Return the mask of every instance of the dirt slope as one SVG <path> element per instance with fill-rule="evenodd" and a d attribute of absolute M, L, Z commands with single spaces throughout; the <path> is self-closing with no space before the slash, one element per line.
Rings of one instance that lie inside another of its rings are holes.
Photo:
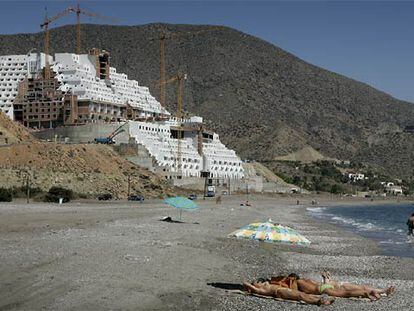
<path fill-rule="evenodd" d="M 95 145 L 61 145 L 50 143 L 42 143 L 37 142 L 29 144 L 14 144 L 10 146 L 0 148 L 0 187 L 22 187 L 24 176 L 23 171 L 29 171 L 32 177 L 32 188 L 39 188 L 46 191 L 53 186 L 60 186 L 71 189 L 75 192 L 92 197 L 104 193 L 110 193 L 119 198 L 126 197 L 128 189 L 128 175 L 131 175 L 130 189 L 131 193 L 140 193 L 147 197 L 160 197 L 172 193 L 172 188 L 163 180 L 156 175 L 135 165 L 120 157 L 109 146 Z"/>
<path fill-rule="evenodd" d="M 128 190 L 128 175 L 130 175 L 130 194 L 138 193 L 148 197 L 161 197 L 172 193 L 173 189 L 163 180 L 156 175 L 131 163 L 120 156 L 108 146 L 100 145 L 83 145 L 47 143 L 41 142 L 32 137 L 25 127 L 11 120 L 4 114 L 0 112 L 0 171 L 0 188 L 23 187 L 27 172 L 31 175 L 32 188 L 39 188 L 45 192 L 53 186 L 61 186 L 72 190 L 77 193 L 92 197 L 104 193 L 110 193 L 116 197 L 122 198 L 127 196 Z"/>
<path fill-rule="evenodd" d="M 30 134 L 24 127 L 13 121 L 0 110 L 0 145 L 6 145 L 19 142 L 26 142 L 31 141 L 34 139 Z"/>
<path fill-rule="evenodd" d="M 320 160 L 326 159 L 323 155 L 311 147 L 306 147 L 297 151 L 284 156 L 276 157 L 275 160 L 288 161 L 298 161 L 304 163 L 309 163 Z"/>
<path fill-rule="evenodd" d="M 248 178 L 258 176 L 262 176 L 264 180 L 265 181 L 269 182 L 273 182 L 280 185 L 286 186 L 290 186 L 290 184 L 286 183 L 283 179 L 278 176 L 273 172 L 267 168 L 262 164 L 258 162 L 255 162 L 251 163 L 245 163 L 244 162 L 243 167 L 245 170 L 245 178 Z"/>

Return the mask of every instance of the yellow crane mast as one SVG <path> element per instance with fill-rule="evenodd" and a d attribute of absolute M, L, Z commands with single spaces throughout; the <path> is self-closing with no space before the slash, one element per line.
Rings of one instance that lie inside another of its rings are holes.
<path fill-rule="evenodd" d="M 47 15 L 47 11 L 46 13 L 44 21 L 40 26 L 44 29 L 44 42 L 45 64 L 44 78 L 46 79 L 50 79 L 50 66 L 48 57 L 49 55 L 49 46 L 50 42 L 49 29 L 49 25 L 53 22 L 62 17 L 73 11 L 70 7 L 50 18 Z"/>
<path fill-rule="evenodd" d="M 118 22 L 118 20 L 110 17 L 105 16 L 95 13 L 86 11 L 86 10 L 80 8 L 79 0 L 76 7 L 69 7 L 70 11 L 76 14 L 77 21 L 76 28 L 76 54 L 81 54 L 81 22 L 80 18 L 81 14 L 91 17 L 98 18 L 102 20 L 104 20 L 112 22 Z"/>
<path fill-rule="evenodd" d="M 182 113 L 183 103 L 183 94 L 184 82 L 188 76 L 180 72 L 175 76 L 166 81 L 166 39 L 175 39 L 187 35 L 192 35 L 192 36 L 221 29 L 223 27 L 212 27 L 208 29 L 193 32 L 171 33 L 167 33 L 166 28 L 162 25 L 159 36 L 160 48 L 160 78 L 159 82 L 160 92 L 160 103 L 164 108 L 166 105 L 166 84 L 177 81 L 177 107 L 176 116 L 179 120 L 183 117 Z M 177 175 L 181 175 L 182 169 L 182 154 L 181 141 L 183 138 L 183 128 L 180 122 L 177 131 L 177 140 L 178 138 L 177 147 Z M 201 156 L 203 152 L 202 141 L 202 133 L 203 129 L 200 125 L 198 129 L 198 152 Z"/>
<path fill-rule="evenodd" d="M 184 82 L 188 76 L 180 72 L 168 80 L 166 80 L 166 40 L 176 38 L 187 35 L 197 35 L 201 33 L 210 32 L 215 30 L 219 30 L 223 27 L 212 27 L 208 29 L 192 32 L 170 33 L 167 34 L 165 27 L 161 26 L 159 37 L 160 47 L 160 78 L 159 82 L 160 92 L 160 103 L 164 108 L 166 105 L 166 84 L 177 81 L 177 106 L 176 117 L 180 120 L 183 116 L 182 107 L 183 109 L 183 96 Z M 180 121 L 178 120 L 179 124 L 177 131 L 177 140 L 178 138 L 177 147 L 177 176 L 181 175 L 182 169 L 182 150 L 181 146 L 184 130 Z M 202 127 L 198 127 L 198 151 L 201 156 L 203 151 L 202 144 Z"/>
<path fill-rule="evenodd" d="M 182 140 L 184 137 L 184 128 L 182 127 L 181 120 L 183 117 L 183 99 L 184 83 L 187 78 L 187 74 L 185 74 L 179 71 L 176 75 L 167 80 L 163 84 L 167 84 L 177 82 L 177 107 L 176 116 L 178 124 L 177 129 L 177 155 L 176 159 L 177 177 L 182 175 Z"/>
<path fill-rule="evenodd" d="M 165 107 L 165 101 L 166 97 L 165 88 L 166 81 L 165 66 L 165 44 L 166 36 L 164 31 L 162 30 L 160 34 L 159 41 L 160 39 L 160 103 L 162 107 Z"/>
<path fill-rule="evenodd" d="M 163 107 L 165 107 L 166 101 L 166 92 L 165 88 L 166 76 L 166 39 L 176 39 L 181 37 L 190 35 L 191 36 L 222 29 L 222 26 L 215 26 L 208 29 L 198 31 L 173 33 L 169 32 L 168 34 L 163 24 L 160 30 L 159 38 L 160 48 L 160 78 L 159 83 L 160 91 L 160 102 Z M 154 38 L 149 39 L 154 41 Z"/>

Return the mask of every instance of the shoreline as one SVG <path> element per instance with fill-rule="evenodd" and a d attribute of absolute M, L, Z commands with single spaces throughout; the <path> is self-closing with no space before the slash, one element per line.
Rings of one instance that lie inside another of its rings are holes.
<path fill-rule="evenodd" d="M 75 202 L 61 205 L 38 203 L 28 205 L 18 203 L 0 204 L 0 272 L 3 277 L 0 281 L 0 309 L 23 310 L 29 309 L 62 310 L 77 309 L 100 310 L 262 310 L 301 310 L 314 307 L 234 294 L 207 284 L 212 283 L 240 284 L 245 280 L 294 272 L 304 277 L 320 280 L 320 271 L 329 269 L 335 279 L 384 287 L 394 284 L 397 288 L 397 294 L 374 303 L 352 299 L 337 299 L 329 310 L 406 310 L 414 308 L 412 293 L 414 289 L 414 259 L 383 256 L 379 255 L 376 243 L 338 227 L 318 221 L 308 214 L 306 208 L 313 206 L 306 204 L 296 205 L 296 198 L 257 196 L 251 197 L 252 207 L 239 206 L 246 196 L 223 197 L 223 203 L 217 206 L 213 200 L 198 200 L 199 210 L 182 213 L 183 225 L 158 221 L 167 214 L 178 220 L 179 212 L 156 200 L 139 204 L 131 202 Z M 251 222 L 269 219 L 294 228 L 311 240 L 312 245 L 300 247 L 226 238 L 229 233 Z"/>
<path fill-rule="evenodd" d="M 373 241 L 378 245 L 379 250 L 379 255 L 407 258 L 414 258 L 414 250 L 410 244 L 411 240 L 407 236 L 405 222 L 401 220 L 401 207 L 404 211 L 404 215 L 412 205 L 414 211 L 414 205 L 409 201 L 402 202 L 400 201 L 393 201 L 391 202 L 386 202 L 366 204 L 363 203 L 342 205 L 341 203 L 335 204 L 306 207 L 307 212 L 315 219 L 337 226 L 340 228 Z M 399 220 L 396 224 L 396 221 L 388 222 L 377 215 L 386 215 L 392 219 L 394 210 Z M 358 212 L 359 208 L 364 208 L 360 213 L 365 216 L 359 217 Z M 372 218 L 369 217 L 370 210 L 374 213 Z M 409 211 L 407 215 L 411 215 Z"/>

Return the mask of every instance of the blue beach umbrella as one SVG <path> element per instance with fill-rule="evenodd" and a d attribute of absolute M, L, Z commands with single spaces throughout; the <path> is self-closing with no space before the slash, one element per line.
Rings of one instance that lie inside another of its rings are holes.
<path fill-rule="evenodd" d="M 182 210 L 193 210 L 198 208 L 197 203 L 196 205 L 193 201 L 186 198 L 184 197 L 179 196 L 175 197 L 171 197 L 164 200 L 164 204 L 165 203 L 171 206 L 180 210 L 180 219 L 181 221 L 181 216 Z"/>

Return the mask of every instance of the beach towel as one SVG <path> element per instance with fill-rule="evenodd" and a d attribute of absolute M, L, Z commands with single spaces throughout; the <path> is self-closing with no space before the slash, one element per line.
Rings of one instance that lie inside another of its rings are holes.
<path fill-rule="evenodd" d="M 241 294 L 247 296 L 254 296 L 259 298 L 270 299 L 274 299 L 272 300 L 287 302 L 299 304 L 307 304 L 303 301 L 298 301 L 288 300 L 280 298 L 273 297 L 269 296 L 266 296 L 258 294 L 250 293 L 246 291 L 242 290 L 226 290 L 226 292 L 238 294 Z M 349 298 L 335 297 L 335 300 L 340 299 L 344 299 L 358 301 L 365 301 L 370 302 L 372 301 L 368 298 L 363 298 L 351 297 Z"/>
<path fill-rule="evenodd" d="M 234 293 L 237 294 L 241 294 L 247 296 L 254 296 L 260 298 L 268 299 L 272 299 L 278 301 L 288 302 L 298 304 L 306 304 L 305 302 L 301 301 L 285 300 L 287 299 L 278 298 L 269 296 L 259 295 L 261 294 L 250 293 L 246 291 L 240 290 L 226 290 L 226 292 Z"/>

